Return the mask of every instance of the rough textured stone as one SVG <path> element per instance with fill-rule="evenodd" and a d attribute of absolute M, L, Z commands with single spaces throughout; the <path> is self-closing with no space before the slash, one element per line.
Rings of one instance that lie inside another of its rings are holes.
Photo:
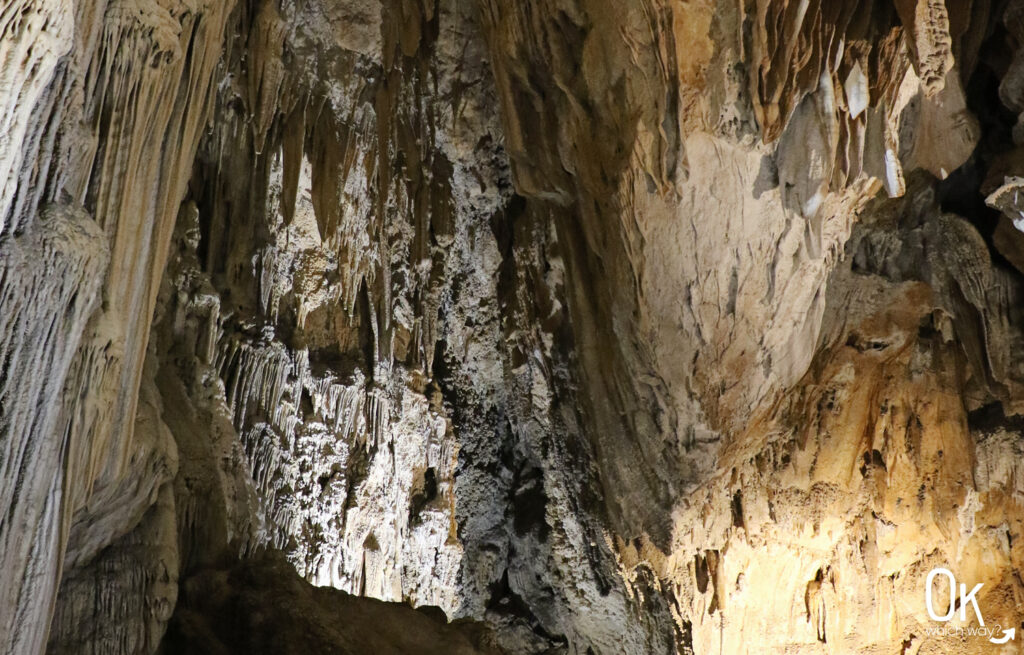
<path fill-rule="evenodd" d="M 933 637 L 923 602 L 925 576 L 938 565 L 985 587 L 978 600 L 990 625 L 1020 623 L 1024 483 L 1017 479 L 1024 401 L 1023 227 L 1024 3 L 1007 1 L 458 0 L 13 0 L 0 13 L 0 653 L 332 652 L 679 653 L 993 653 L 983 637 Z"/>

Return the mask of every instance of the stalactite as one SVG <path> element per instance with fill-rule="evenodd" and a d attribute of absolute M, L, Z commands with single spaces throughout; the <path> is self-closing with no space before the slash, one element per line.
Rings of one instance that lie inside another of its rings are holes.
<path fill-rule="evenodd" d="M 0 652 L 138 654 L 281 649 L 389 652 L 426 635 L 461 652 L 551 653 L 982 652 L 986 642 L 936 641 L 919 599 L 927 571 L 943 565 L 980 584 L 986 620 L 1016 625 L 1024 560 L 1021 449 L 1024 239 L 1023 16 L 1021 1 L 581 0 L 238 0 L 11 0 L 0 13 Z M 339 591 L 420 607 L 422 611 L 347 597 Z"/>

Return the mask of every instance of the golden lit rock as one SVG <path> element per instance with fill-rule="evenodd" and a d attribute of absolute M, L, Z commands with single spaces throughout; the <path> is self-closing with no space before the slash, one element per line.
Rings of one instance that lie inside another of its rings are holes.
<path fill-rule="evenodd" d="M 435 652 L 533 654 L 907 654 L 1020 652 L 1023 603 L 1024 312 L 1024 4 L 1015 0 L 858 0 L 851 2 L 668 0 L 12 0 L 0 15 L 0 654 L 237 652 Z"/>

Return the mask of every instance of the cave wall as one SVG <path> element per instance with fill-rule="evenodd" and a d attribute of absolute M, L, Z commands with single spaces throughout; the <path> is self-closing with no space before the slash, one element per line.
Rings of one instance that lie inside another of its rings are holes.
<path fill-rule="evenodd" d="M 5 132 L 2 149 L 6 172 L 3 189 L 4 313 L 10 320 L 2 358 L 4 519 L 0 564 L 4 602 L 0 647 L 6 652 L 42 652 L 66 553 L 73 559 L 88 559 L 133 528 L 157 497 L 159 487 L 173 477 L 170 455 L 157 430 L 134 432 L 136 420 L 146 421 L 145 411 L 138 412 L 140 381 L 157 290 L 178 207 L 209 111 L 229 6 L 221 3 L 27 1 L 8 4 L 3 13 Z"/>
<path fill-rule="evenodd" d="M 942 564 L 986 586 L 979 600 L 989 620 L 1015 626 L 1021 597 L 1020 412 L 1021 238 L 1018 218 L 1021 7 L 1015 2 L 726 3 L 705 1 L 275 0 L 229 3 L 198 0 L 17 1 L 0 14 L 5 137 L 0 140 L 0 517 L 0 651 L 142 653 L 178 648 L 202 601 L 180 581 L 216 579 L 212 613 L 234 583 L 246 599 L 253 576 L 231 567 L 277 550 L 305 581 L 359 596 L 439 608 L 445 618 L 483 621 L 508 653 L 992 652 L 984 641 L 927 639 L 922 590 L 927 571 Z M 311 595 L 274 573 L 283 594 Z"/>

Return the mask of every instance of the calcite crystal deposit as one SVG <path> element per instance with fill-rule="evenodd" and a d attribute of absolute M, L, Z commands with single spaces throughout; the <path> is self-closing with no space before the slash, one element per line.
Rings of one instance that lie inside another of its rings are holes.
<path fill-rule="evenodd" d="M 1024 1 L 990 0 L 4 0 L 0 15 L 0 655 L 235 653 L 446 653 L 500 655 L 912 655 L 1021 653 L 1024 591 Z"/>

